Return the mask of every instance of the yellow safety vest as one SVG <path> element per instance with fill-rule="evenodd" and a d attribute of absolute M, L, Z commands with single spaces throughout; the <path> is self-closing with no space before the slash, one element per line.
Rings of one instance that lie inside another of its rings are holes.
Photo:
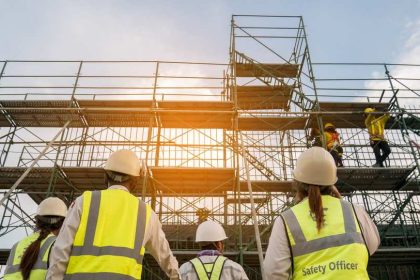
<path fill-rule="evenodd" d="M 365 120 L 365 126 L 367 127 L 369 135 L 370 135 L 370 140 L 375 141 L 385 140 L 384 136 L 384 132 L 385 126 L 390 117 L 387 113 L 387 115 L 383 115 L 377 118 L 376 118 L 371 114 L 369 114 Z"/>
<path fill-rule="evenodd" d="M 21 261 L 22 257 L 28 246 L 34 242 L 39 236 L 39 232 L 36 232 L 17 243 L 12 247 L 8 260 L 6 267 L 4 278 L 6 280 L 19 280 L 23 279 L 20 268 L 19 268 Z M 32 270 L 30 275 L 29 280 L 44 280 L 46 277 L 48 266 L 48 261 L 50 249 L 52 245 L 56 238 L 53 234 L 50 234 L 41 242 L 39 254 L 36 262 Z"/>
<path fill-rule="evenodd" d="M 339 133 L 335 132 L 325 132 L 325 139 L 327 150 L 330 151 L 334 148 L 340 146 Z"/>
<path fill-rule="evenodd" d="M 83 206 L 80 224 L 76 233 L 69 261 L 64 279 L 141 279 L 142 269 L 142 263 L 145 251 L 143 244 L 146 228 L 150 218 L 151 210 L 150 206 L 124 190 L 110 189 L 102 191 L 88 191 L 83 193 Z"/>
<path fill-rule="evenodd" d="M 220 279 L 225 261 L 226 262 L 227 258 L 219 255 L 213 263 L 208 263 L 204 264 L 201 260 L 200 258 L 195 258 L 189 261 L 192 263 L 192 264 L 197 275 L 199 280 L 220 280 Z"/>
<path fill-rule="evenodd" d="M 366 268 L 367 268 L 369 254 L 359 226 L 358 221 L 352 206 L 349 202 L 326 195 L 321 197 L 324 209 L 325 223 L 318 234 L 315 218 L 310 212 L 309 203 L 307 199 L 281 214 L 286 225 L 293 264 L 293 279 L 335 279 L 346 280 L 369 279 Z"/>

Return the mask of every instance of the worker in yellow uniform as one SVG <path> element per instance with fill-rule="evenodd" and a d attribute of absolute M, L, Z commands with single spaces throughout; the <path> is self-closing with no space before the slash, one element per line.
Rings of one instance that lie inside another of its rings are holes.
<path fill-rule="evenodd" d="M 343 167 L 342 157 L 343 153 L 343 149 L 340 142 L 340 138 L 339 134 L 336 130 L 335 126 L 331 123 L 327 123 L 324 127 L 324 132 L 326 147 L 327 151 L 333 156 L 335 163 L 337 167 Z"/>
<path fill-rule="evenodd" d="M 199 224 L 196 233 L 196 241 L 201 245 L 201 250 L 198 254 L 197 257 L 185 263 L 180 267 L 180 271 L 182 280 L 214 280 L 212 279 L 223 280 L 233 279 L 238 280 L 249 280 L 242 266 L 235 262 L 223 256 L 224 245 L 223 241 L 227 239 L 226 233 L 223 228 L 219 223 L 209 220 Z"/>
<path fill-rule="evenodd" d="M 301 154 L 297 161 L 294 171 L 294 178 L 296 182 L 294 187 L 296 205 L 285 211 L 275 220 L 264 260 L 264 269 L 267 279 L 273 280 L 286 279 L 341 279 L 345 280 L 362 279 L 369 279 L 367 271 L 368 258 L 377 250 L 380 242 L 379 235 L 376 227 L 362 207 L 350 203 L 342 199 L 340 194 L 334 185 L 337 180 L 337 168 L 332 157 L 325 149 L 318 147 L 312 147 Z"/>
<path fill-rule="evenodd" d="M 67 213 L 67 207 L 63 201 L 56 197 L 49 197 L 41 202 L 37 209 L 35 219 L 37 231 L 14 245 L 11 250 L 6 266 L 4 277 L 5 280 L 44 280 L 46 276 L 48 267 L 48 262 L 50 249 L 62 224 Z"/>
<path fill-rule="evenodd" d="M 376 110 L 373 108 L 367 108 L 364 110 L 365 120 L 365 125 L 368 130 L 370 142 L 370 144 L 373 149 L 375 156 L 376 162 L 372 167 L 384 167 L 383 163 L 388 157 L 391 152 L 391 150 L 384 136 L 385 126 L 390 117 L 389 113 L 380 116 L 373 114 Z"/>
<path fill-rule="evenodd" d="M 170 279 L 179 279 L 178 264 L 170 249 L 161 225 L 156 214 L 146 203 L 131 194 L 137 185 L 143 168 L 141 163 L 134 152 L 129 150 L 120 150 L 111 154 L 104 167 L 108 188 L 101 191 L 87 191 L 77 198 L 69 210 L 69 214 L 65 220 L 51 253 L 50 266 L 46 279 L 52 280 L 73 279 L 141 279 L 142 271 L 142 263 L 146 248 Z"/>

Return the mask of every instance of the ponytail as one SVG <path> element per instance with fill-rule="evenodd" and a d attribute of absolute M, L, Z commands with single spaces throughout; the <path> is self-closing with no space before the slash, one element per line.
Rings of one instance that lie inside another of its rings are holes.
<path fill-rule="evenodd" d="M 316 225 L 317 223 L 318 234 L 324 224 L 324 213 L 320 188 L 317 186 L 310 185 L 308 188 L 308 198 L 311 214 L 315 215 Z"/>
<path fill-rule="evenodd" d="M 29 279 L 30 273 L 36 262 L 40 251 L 41 243 L 49 234 L 51 230 L 45 229 L 41 229 L 39 236 L 25 251 L 22 257 L 20 265 L 20 269 L 23 277 L 23 280 L 25 280 Z"/>
<path fill-rule="evenodd" d="M 42 241 L 49 236 L 52 231 L 60 229 L 64 221 L 64 217 L 60 217 L 57 221 L 57 217 L 51 219 L 47 215 L 45 218 L 42 216 L 36 216 L 36 225 L 40 230 L 38 238 L 33 242 L 29 245 L 23 254 L 19 267 L 22 274 L 23 280 L 28 280 L 30 276 L 32 270 L 39 256 Z"/>

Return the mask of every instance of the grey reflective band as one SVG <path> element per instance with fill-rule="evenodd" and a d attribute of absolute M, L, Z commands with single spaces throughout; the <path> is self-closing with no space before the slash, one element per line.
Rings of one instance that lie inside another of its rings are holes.
<path fill-rule="evenodd" d="M 47 262 L 42 260 L 45 254 L 56 238 L 55 236 L 49 236 L 44 242 L 40 249 L 37 259 L 32 269 L 33 270 L 39 269 L 46 270 L 48 269 L 47 264 Z M 11 265 L 13 264 L 16 251 L 17 243 L 12 249 L 7 264 L 5 272 L 5 274 L 12 274 L 20 271 L 20 263 L 15 265 Z"/>
<path fill-rule="evenodd" d="M 353 232 L 357 232 L 356 227 L 356 223 L 355 219 L 353 215 L 353 209 L 350 203 L 343 200 L 340 200 L 342 208 L 343 214 L 344 223 L 345 227 L 345 231 L 346 233 Z"/>
<path fill-rule="evenodd" d="M 147 210 L 147 206 L 143 201 L 139 200 L 136 230 L 136 234 L 134 248 L 119 247 L 113 246 L 95 246 L 93 245 L 99 213 L 101 198 L 101 191 L 93 191 L 92 193 L 88 216 L 87 222 L 86 233 L 83 246 L 73 246 L 71 254 L 73 256 L 80 256 L 85 255 L 100 256 L 105 255 L 120 256 L 135 259 L 138 264 L 142 264 L 143 258 L 144 256 L 140 254 L 144 238 L 146 226 Z"/>
<path fill-rule="evenodd" d="M 96 273 L 81 273 L 69 274 L 64 276 L 64 280 L 114 280 L 116 279 L 121 280 L 136 280 L 139 278 L 135 278 L 128 275 L 126 275 L 115 273 L 100 272 Z"/>
<path fill-rule="evenodd" d="M 293 256 L 295 257 L 315 252 L 325 249 L 346 245 L 357 243 L 365 244 L 361 235 L 361 234 L 356 232 L 346 233 L 335 235 L 325 237 L 305 242 L 306 243 L 298 243 L 293 246 L 292 247 Z"/>
<path fill-rule="evenodd" d="M 297 218 L 294 213 L 291 209 L 289 209 L 281 214 L 284 218 L 290 230 L 292 235 L 295 242 L 296 243 L 306 242 L 306 239 L 300 226 Z"/>
<path fill-rule="evenodd" d="M 281 214 L 285 221 L 296 244 L 291 246 L 293 257 L 296 257 L 311 253 L 330 248 L 335 247 L 357 243 L 365 244 L 361 233 L 357 231 L 355 216 L 354 217 L 352 205 L 348 202 L 341 200 L 341 205 L 345 230 L 345 233 L 333 235 L 308 241 L 306 240 L 297 218 L 293 211 L 290 209 Z"/>

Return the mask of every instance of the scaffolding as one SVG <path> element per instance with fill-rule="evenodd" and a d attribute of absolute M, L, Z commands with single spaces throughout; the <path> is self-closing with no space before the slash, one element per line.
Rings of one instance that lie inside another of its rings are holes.
<path fill-rule="evenodd" d="M 420 220 L 419 177 L 420 135 L 419 78 L 410 75 L 413 69 L 420 70 L 420 65 L 364 63 L 312 63 L 303 19 L 298 17 L 234 15 L 231 22 L 230 55 L 228 63 L 177 62 L 163 61 L 0 61 L 0 189 L 4 190 L 0 212 L 0 240 L 9 240 L 13 234 L 32 231 L 35 205 L 47 196 L 55 195 L 70 203 L 85 190 L 105 189 L 103 165 L 111 152 L 123 148 L 132 150 L 146 162 L 147 170 L 134 193 L 149 203 L 159 216 L 172 249 L 180 263 L 190 260 L 198 250 L 194 237 L 197 224 L 207 218 L 223 223 L 229 238 L 226 244 L 226 255 L 243 264 L 250 279 L 261 279 L 258 245 L 265 251 L 274 219 L 292 203 L 292 172 L 298 155 L 312 145 L 309 134 L 314 127 L 323 132 L 323 123 L 334 122 L 343 141 L 345 167 L 338 169 L 338 187 L 348 201 L 363 205 L 377 225 L 381 235 L 382 245 L 369 264 L 369 272 L 372 279 L 415 278 L 420 272 L 417 264 L 420 260 Z M 392 151 L 385 168 L 373 168 L 374 156 L 364 124 L 363 109 L 374 106 L 378 112 L 389 112 L 392 117 L 387 125 L 386 136 Z M 147 279 L 165 279 L 153 258 L 146 256 L 144 273 Z M 2 261 L 8 253 L 5 249 L 0 256 Z"/>

